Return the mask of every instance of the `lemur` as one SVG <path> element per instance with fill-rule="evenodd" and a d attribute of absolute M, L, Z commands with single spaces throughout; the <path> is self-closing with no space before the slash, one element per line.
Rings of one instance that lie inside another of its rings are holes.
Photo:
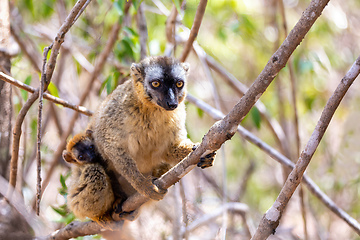
<path fill-rule="evenodd" d="M 190 66 L 186 63 L 182 63 L 173 58 L 159 56 L 146 58 L 139 63 L 133 63 L 130 68 L 131 78 L 120 85 L 105 99 L 94 114 L 88 127 L 93 133 L 94 140 L 101 155 L 110 169 L 118 175 L 119 182 L 127 197 L 137 192 L 154 200 L 161 200 L 167 191 L 153 184 L 154 174 L 157 177 L 175 165 L 192 151 L 195 145 L 187 136 L 185 125 L 186 114 L 184 100 L 186 95 L 187 75 Z M 215 153 L 202 157 L 197 166 L 204 168 L 212 165 Z"/>
<path fill-rule="evenodd" d="M 69 192 L 67 197 L 69 209 L 80 219 L 87 217 L 97 222 L 102 225 L 107 220 L 112 221 L 111 214 L 115 206 L 113 206 L 115 201 L 114 192 L 116 192 L 116 197 L 120 202 L 125 200 L 124 195 L 118 185 L 115 176 L 111 171 L 107 171 L 105 163 L 98 152 L 94 143 L 91 130 L 87 130 L 86 133 L 79 133 L 70 139 L 63 153 L 64 160 L 71 163 L 72 169 L 71 183 L 69 185 Z"/>

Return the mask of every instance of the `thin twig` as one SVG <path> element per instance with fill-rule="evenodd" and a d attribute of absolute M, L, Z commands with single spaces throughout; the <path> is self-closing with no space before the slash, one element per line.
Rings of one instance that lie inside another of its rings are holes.
<path fill-rule="evenodd" d="M 192 48 L 193 44 L 194 41 L 198 34 L 200 27 L 205 11 L 207 4 L 207 0 L 200 0 L 195 16 L 195 17 L 190 33 L 190 35 L 187 41 L 182 54 L 180 58 L 180 61 L 183 62 L 185 61 Z"/>
<path fill-rule="evenodd" d="M 277 228 L 279 221 L 286 206 L 292 195 L 301 181 L 302 177 L 326 130 L 336 110 L 347 91 L 360 72 L 360 55 L 340 83 L 333 94 L 328 101 L 314 130 L 306 146 L 302 152 L 293 170 L 290 174 L 273 206 L 267 211 L 263 217 L 255 234 L 252 239 L 265 239 Z M 351 225 L 356 232 L 360 234 L 360 228 L 355 228 Z"/>
<path fill-rule="evenodd" d="M 286 155 L 290 155 L 289 147 L 288 142 L 285 137 L 285 134 L 282 128 L 275 118 L 271 117 L 264 104 L 259 100 L 255 103 L 255 107 L 259 110 L 261 116 L 265 121 L 273 133 L 276 140 L 283 153 Z M 243 96 L 248 89 L 248 87 L 246 86 L 237 79 L 223 67 L 214 59 L 210 56 L 206 54 L 206 60 L 210 67 L 222 77 L 226 82 L 228 84 L 232 87 L 239 96 Z"/>
<path fill-rule="evenodd" d="M 46 78 L 45 80 L 46 74 L 46 65 L 48 53 L 51 48 L 52 47 L 45 47 L 43 55 L 43 65 L 41 77 L 40 82 L 39 104 L 38 108 L 38 112 L 37 133 L 37 157 L 36 155 L 37 163 L 37 182 L 36 203 L 36 214 L 39 215 L 40 211 L 40 207 L 41 185 L 41 132 L 43 101 L 43 96 L 45 84 Z"/>
<path fill-rule="evenodd" d="M 139 7 L 137 13 L 136 17 L 138 30 L 139 30 L 140 46 L 140 58 L 141 60 L 145 58 L 147 55 L 147 49 L 148 33 L 145 15 L 144 10 L 144 2 L 142 2 Z"/>
<path fill-rule="evenodd" d="M 172 8 L 171 12 L 166 21 L 166 27 L 165 31 L 167 40 L 167 42 L 171 43 L 175 45 L 175 30 L 176 20 L 178 13 L 176 8 L 175 5 Z"/>
<path fill-rule="evenodd" d="M 48 62 L 46 66 L 46 76 L 44 90 L 45 90 L 50 82 L 56 63 L 57 56 L 59 53 L 60 47 L 64 40 L 65 35 L 72 25 L 73 24 L 73 20 L 76 16 L 78 12 L 84 4 L 86 0 L 79 0 L 75 5 L 69 15 L 60 29 L 57 36 L 56 35 L 55 41 L 51 44 L 52 48 L 51 54 Z M 13 132 L 13 136 L 12 155 L 10 166 L 10 182 L 11 186 L 16 186 L 17 170 L 18 158 L 20 137 L 21 135 L 21 126 L 26 114 L 39 95 L 39 87 L 27 101 L 23 107 L 20 111 L 18 116 L 17 116 Z"/>
<path fill-rule="evenodd" d="M 82 106 L 75 105 L 67 101 L 60 98 L 58 98 L 50 94 L 45 92 L 44 95 L 44 99 L 46 99 L 54 103 L 59 104 L 67 108 L 69 108 L 76 111 L 88 116 L 92 116 L 93 112 L 89 110 Z M 22 82 L 17 80 L 12 77 L 0 72 L 0 79 L 13 85 L 17 87 L 27 91 L 34 94 L 37 89 L 25 84 Z"/>
<path fill-rule="evenodd" d="M 107 58 L 114 46 L 120 32 L 121 26 L 117 21 L 113 26 L 107 42 L 103 50 L 97 59 L 95 67 L 93 72 L 89 80 L 89 82 L 81 97 L 80 98 L 79 105 L 83 104 L 88 96 L 94 84 L 93 84 L 95 80 L 102 70 L 105 65 Z M 61 137 L 59 146 L 53 156 L 50 167 L 43 182 L 42 189 L 42 193 L 49 183 L 53 172 L 58 163 L 61 158 L 62 152 L 66 145 L 66 139 L 71 133 L 73 129 L 75 123 L 78 117 L 78 112 L 75 112 L 68 124 L 68 127 L 64 133 Z M 131 2 L 130 1 L 126 3 L 125 14 L 127 15 Z"/>
<path fill-rule="evenodd" d="M 211 221 L 222 215 L 224 211 L 227 211 L 240 214 L 245 214 L 247 213 L 249 209 L 247 205 L 242 203 L 234 202 L 229 202 L 214 210 L 210 212 L 212 213 L 206 214 L 192 222 L 192 223 L 182 231 L 182 235 L 191 232 L 195 230 L 201 226 L 208 224 Z"/>
<path fill-rule="evenodd" d="M 288 63 L 289 74 L 291 82 L 291 103 L 293 111 L 293 116 L 295 136 L 296 150 L 295 152 L 296 154 L 294 159 L 298 159 L 300 156 L 300 147 L 301 141 L 300 143 L 299 127 L 298 110 L 296 102 L 297 97 L 296 84 L 296 80 L 294 72 L 292 57 L 290 57 Z M 304 240 L 308 240 L 307 224 L 306 217 L 305 194 L 302 184 L 300 184 L 299 190 L 300 204 L 304 227 Z M 280 9 L 280 12 L 282 17 L 284 37 L 286 38 L 286 37 L 288 33 L 286 17 L 284 5 L 283 0 L 278 0 Z"/>
<path fill-rule="evenodd" d="M 303 183 L 307 186 L 308 190 L 316 197 L 327 207 L 340 218 L 342 219 L 358 232 L 360 229 L 360 224 L 353 218 L 340 208 L 314 183 L 312 179 L 305 174 L 302 179 Z M 295 165 L 292 161 L 267 144 L 247 130 L 243 127 L 239 125 L 237 130 L 241 136 L 258 147 L 279 163 L 289 168 L 290 169 L 294 169 Z M 188 94 L 187 100 L 195 105 L 211 116 L 214 120 L 218 120 L 222 119 L 225 115 L 204 102 Z"/>
<path fill-rule="evenodd" d="M 184 179 L 183 179 L 179 181 L 179 186 L 180 194 L 182 201 L 182 211 L 183 221 L 185 228 L 187 227 L 189 222 L 187 208 L 187 201 L 185 192 L 184 183 Z M 186 240 L 188 240 L 189 237 L 187 233 L 185 233 L 183 237 Z"/>
<path fill-rule="evenodd" d="M 265 91 L 270 84 L 281 69 L 285 67 L 286 62 L 320 15 L 328 0 L 317 1 L 313 0 L 308 8 L 304 12 L 300 19 L 283 43 L 273 55 L 263 70 L 246 93 L 224 119 L 215 123 L 204 137 L 200 145 L 184 159 L 169 171 L 154 182 L 162 189 L 166 189 L 175 183 L 187 173 L 195 167 L 200 157 L 219 149 L 223 143 L 231 138 L 236 133 L 237 127 L 242 120 Z M 136 209 L 149 199 L 137 192 L 124 202 L 123 211 L 131 211 Z"/>
<path fill-rule="evenodd" d="M 8 192 L 12 192 L 12 197 L 6 200 L 22 215 L 22 216 L 26 221 L 35 233 L 35 235 L 44 234 L 44 233 L 48 233 L 50 230 L 38 216 L 30 209 L 25 205 L 23 198 L 19 192 L 10 185 L 6 179 L 4 179 L 0 174 L 0 194 L 5 196 Z M 10 188 L 12 189 L 7 189 Z"/>

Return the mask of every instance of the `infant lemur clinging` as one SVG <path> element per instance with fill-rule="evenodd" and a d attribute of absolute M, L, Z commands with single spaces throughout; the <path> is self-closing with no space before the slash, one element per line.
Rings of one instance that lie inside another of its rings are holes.
<path fill-rule="evenodd" d="M 190 66 L 186 63 L 180 63 L 177 59 L 166 57 L 148 57 L 137 64 L 133 63 L 130 69 L 131 78 L 115 89 L 102 103 L 92 118 L 88 127 L 93 133 L 94 141 L 108 168 L 115 172 L 123 191 L 128 196 L 138 192 L 154 200 L 159 200 L 163 198 L 166 191 L 153 184 L 153 175 L 159 172 L 163 173 L 184 158 L 192 151 L 194 144 L 187 136 L 185 125 L 186 114 L 184 100 L 186 95 L 187 75 Z M 199 161 L 198 166 L 203 167 L 211 166 L 213 161 L 213 154 Z"/>
<path fill-rule="evenodd" d="M 111 182 L 109 177 L 105 170 L 101 156 L 98 153 L 94 144 L 92 136 L 92 132 L 89 130 L 85 133 L 80 133 L 74 136 L 68 143 L 66 148 L 63 152 L 63 156 L 64 160 L 72 164 L 72 181 L 69 187 L 69 192 L 67 198 L 69 207 L 76 217 L 81 219 L 88 217 L 101 224 L 107 220 L 111 220 L 111 213 L 113 209 L 113 204 L 115 199 Z"/>

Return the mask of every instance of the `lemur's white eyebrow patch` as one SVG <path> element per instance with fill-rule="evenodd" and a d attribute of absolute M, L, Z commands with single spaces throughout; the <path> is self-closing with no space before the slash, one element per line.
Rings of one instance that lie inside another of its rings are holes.
<path fill-rule="evenodd" d="M 145 70 L 146 78 L 150 80 L 156 79 L 160 79 L 163 78 L 163 70 L 160 66 L 156 65 L 154 65 L 152 66 L 146 67 Z"/>
<path fill-rule="evenodd" d="M 181 65 L 177 64 L 175 66 L 174 64 L 172 68 L 171 69 L 171 75 L 175 78 L 181 79 L 185 79 L 185 75 L 186 73 L 184 69 L 183 69 Z"/>

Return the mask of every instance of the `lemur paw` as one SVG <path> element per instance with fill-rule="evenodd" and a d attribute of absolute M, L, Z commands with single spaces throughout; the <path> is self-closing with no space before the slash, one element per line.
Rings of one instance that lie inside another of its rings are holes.
<path fill-rule="evenodd" d="M 197 166 L 202 168 L 202 169 L 213 166 L 214 159 L 216 154 L 216 152 L 211 152 L 213 153 L 210 153 L 200 158 L 200 160 L 197 164 Z"/>
<path fill-rule="evenodd" d="M 139 214 L 139 210 L 138 209 L 128 212 L 121 211 L 119 212 L 114 211 L 112 214 L 112 218 L 114 221 L 118 221 L 123 220 L 133 221 L 137 218 Z"/>
<path fill-rule="evenodd" d="M 200 161 L 197 164 L 197 166 L 202 168 L 202 169 L 213 166 L 214 159 L 216 154 L 215 150 L 214 152 L 208 153 L 205 152 L 205 155 L 204 155 L 200 157 Z M 193 152 L 200 144 L 200 143 L 196 143 L 192 148 Z"/>
<path fill-rule="evenodd" d="M 143 194 L 151 199 L 158 201 L 163 199 L 167 191 L 166 189 L 162 189 L 155 185 L 154 182 L 157 179 L 152 176 L 150 176 L 146 179 L 148 180 L 144 186 L 143 187 Z"/>

